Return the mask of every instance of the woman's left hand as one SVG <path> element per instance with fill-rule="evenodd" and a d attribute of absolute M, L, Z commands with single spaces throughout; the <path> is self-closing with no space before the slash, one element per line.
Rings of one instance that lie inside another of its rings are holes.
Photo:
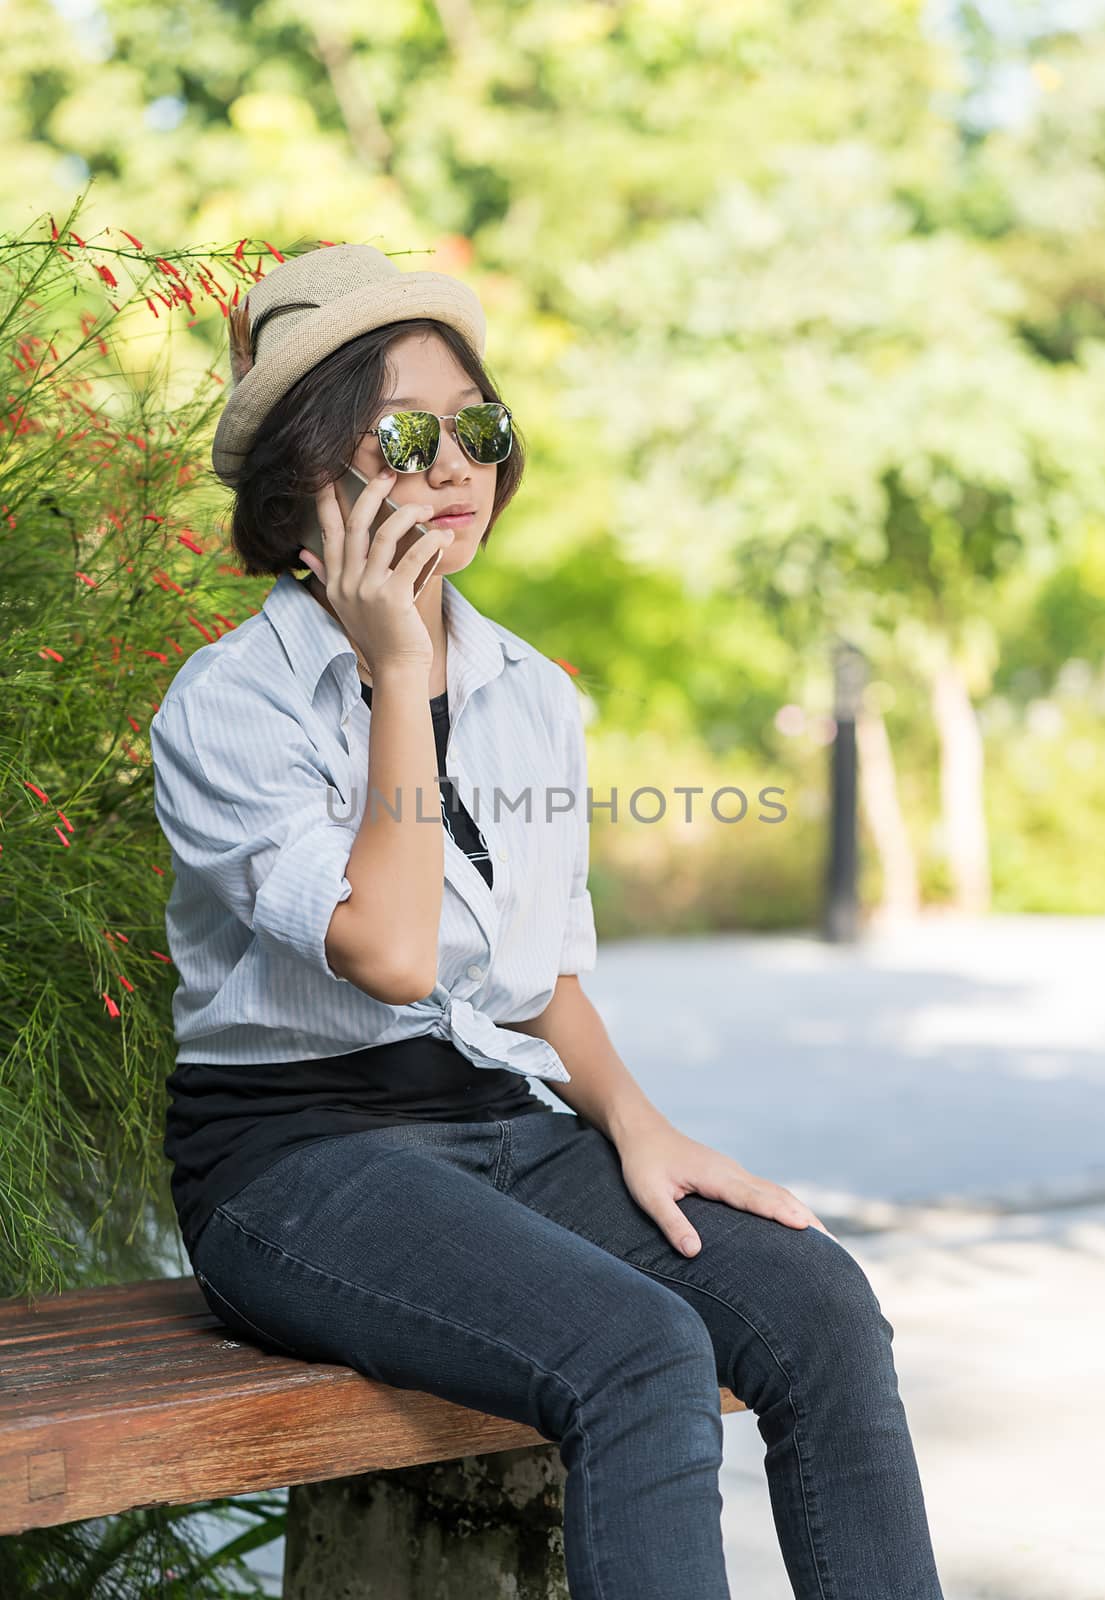
<path fill-rule="evenodd" d="M 811 1210 L 787 1188 L 754 1174 L 733 1159 L 685 1135 L 666 1122 L 633 1131 L 617 1145 L 624 1181 L 635 1202 L 654 1219 L 668 1240 L 683 1255 L 694 1256 L 702 1246 L 698 1234 L 675 1202 L 692 1192 L 797 1228 L 812 1225 L 835 1238 Z"/>

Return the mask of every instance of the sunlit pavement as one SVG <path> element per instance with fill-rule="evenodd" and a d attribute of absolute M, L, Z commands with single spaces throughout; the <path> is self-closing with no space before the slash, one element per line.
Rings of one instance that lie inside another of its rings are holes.
<path fill-rule="evenodd" d="M 863 1265 L 895 1330 L 895 1362 L 919 1462 L 945 1600 L 1105 1600 L 1105 1471 L 1105 919 L 1005 917 L 978 922 L 937 917 L 845 947 L 789 934 L 603 945 L 597 971 L 583 978 L 620 1052 L 651 1098 L 682 1129 L 799 1194 Z M 739 1600 L 792 1600 L 773 1527 L 755 1418 L 739 1414 L 725 1418 L 724 1520 L 730 1587 Z"/>

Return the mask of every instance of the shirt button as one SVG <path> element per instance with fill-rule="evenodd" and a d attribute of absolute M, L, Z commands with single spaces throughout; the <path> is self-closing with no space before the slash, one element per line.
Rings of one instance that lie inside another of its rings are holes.
<path fill-rule="evenodd" d="M 507 852 L 503 849 L 499 849 L 497 853 L 498 860 L 505 861 L 507 860 Z"/>
<path fill-rule="evenodd" d="M 474 964 L 467 967 L 467 973 L 468 977 L 474 980 L 478 980 L 483 978 L 484 974 L 483 969 L 479 966 Z"/>

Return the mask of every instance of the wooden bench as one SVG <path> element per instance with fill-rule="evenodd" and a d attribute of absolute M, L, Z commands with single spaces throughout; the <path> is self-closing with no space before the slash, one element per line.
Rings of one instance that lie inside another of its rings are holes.
<path fill-rule="evenodd" d="M 144 1507 L 181 1504 L 290 1485 L 283 1592 L 286 1599 L 402 1600 L 417 1593 L 453 1600 L 566 1596 L 562 1536 L 564 1474 L 557 1447 L 531 1427 L 468 1409 L 422 1392 L 385 1386 L 343 1366 L 293 1360 L 240 1341 L 211 1313 L 193 1276 L 70 1291 L 57 1296 L 0 1301 L 0 1535 Z M 747 1409 L 727 1388 L 720 1389 L 722 1413 Z"/>

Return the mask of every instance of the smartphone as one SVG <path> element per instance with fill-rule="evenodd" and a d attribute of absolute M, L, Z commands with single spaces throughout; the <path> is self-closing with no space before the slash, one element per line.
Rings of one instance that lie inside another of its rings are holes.
<path fill-rule="evenodd" d="M 347 524 L 354 504 L 368 482 L 355 468 L 349 467 L 335 482 L 335 492 Z M 313 496 L 306 505 L 300 528 L 300 545 L 314 554 L 324 563 L 323 538 L 315 501 Z M 391 564 L 392 570 L 415 542 L 430 531 L 425 524 L 418 522 L 398 537 L 394 559 Z M 369 549 L 380 526 L 390 514 L 401 507 L 389 497 L 385 496 L 369 530 Z M 414 585 L 413 596 L 416 600 L 436 568 L 443 552 L 438 549 L 422 569 Z"/>

